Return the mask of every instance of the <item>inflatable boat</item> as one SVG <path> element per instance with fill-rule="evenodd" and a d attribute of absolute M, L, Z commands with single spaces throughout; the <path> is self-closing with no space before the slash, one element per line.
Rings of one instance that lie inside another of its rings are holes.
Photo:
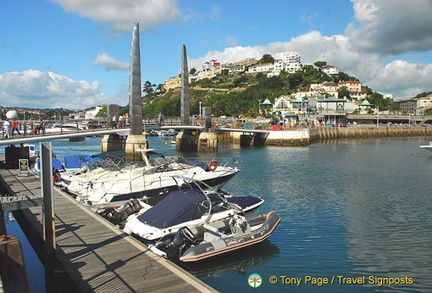
<path fill-rule="evenodd" d="M 282 218 L 274 211 L 241 216 L 243 215 L 234 215 L 226 219 L 192 227 L 183 227 L 173 234 L 167 235 L 154 244 L 149 246 L 150 250 L 170 260 L 184 262 L 195 262 L 218 256 L 259 243 L 270 237 L 280 222 Z"/>

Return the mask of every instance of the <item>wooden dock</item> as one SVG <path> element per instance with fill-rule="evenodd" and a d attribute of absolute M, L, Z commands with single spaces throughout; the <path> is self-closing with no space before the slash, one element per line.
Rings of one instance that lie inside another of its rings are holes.
<path fill-rule="evenodd" d="M 58 189 L 54 188 L 54 200 L 56 243 L 56 254 L 57 262 L 64 270 L 78 290 L 82 292 L 215 292 L 215 290 L 181 268 L 149 251 L 146 246 L 131 236 L 129 236 L 106 220 Z M 40 194 L 41 184 L 38 176 L 18 177 L 18 170 L 0 170 L 0 176 L 11 192 L 36 198 Z M 25 209 L 13 212 L 26 235 L 30 234 L 42 236 L 42 207 L 26 205 Z M 43 253 L 39 250 L 38 254 L 40 259 Z"/>

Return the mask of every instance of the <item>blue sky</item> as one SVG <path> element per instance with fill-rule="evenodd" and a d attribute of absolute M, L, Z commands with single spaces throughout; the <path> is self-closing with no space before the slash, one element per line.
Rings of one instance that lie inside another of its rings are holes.
<path fill-rule="evenodd" d="M 414 0 L 415 6 L 404 0 L 332 0 L 284 1 L 276 0 L 260 1 L 149 0 L 0 0 L 0 105 L 8 107 L 60 107 L 74 109 L 82 109 L 106 103 L 128 104 L 128 68 L 133 24 L 138 22 L 140 26 L 141 60 L 142 82 L 149 81 L 158 84 L 178 74 L 181 66 L 181 48 L 184 43 L 187 49 L 189 68 L 200 70 L 203 63 L 214 58 L 223 63 L 242 60 L 249 57 L 260 58 L 264 55 L 285 51 L 296 51 L 301 54 L 303 63 L 325 61 L 358 78 L 366 85 L 383 94 L 392 93 L 395 99 L 412 97 L 419 93 L 432 90 L 432 0 Z"/>

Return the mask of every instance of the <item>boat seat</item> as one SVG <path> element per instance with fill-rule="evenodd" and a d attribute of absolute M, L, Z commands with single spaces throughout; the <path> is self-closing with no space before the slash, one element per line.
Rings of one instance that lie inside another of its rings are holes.
<path fill-rule="evenodd" d="M 220 233 L 217 227 L 212 226 L 207 224 L 204 224 L 203 226 L 205 229 L 214 233 L 220 234 Z"/>

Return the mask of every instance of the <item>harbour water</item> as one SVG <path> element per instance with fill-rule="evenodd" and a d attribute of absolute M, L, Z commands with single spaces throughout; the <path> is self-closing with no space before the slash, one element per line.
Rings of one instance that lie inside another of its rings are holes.
<path fill-rule="evenodd" d="M 280 214 L 282 221 L 271 237 L 262 244 L 196 265 L 187 265 L 186 269 L 217 290 L 225 292 L 432 292 L 432 242 L 432 198 L 430 194 L 430 175 L 432 171 L 432 153 L 416 147 L 432 138 L 401 138 L 350 140 L 329 143 L 313 144 L 307 147 L 262 147 L 240 148 L 222 145 L 218 153 L 181 153 L 186 157 L 198 157 L 204 160 L 223 158 L 238 158 L 242 171 L 225 186 L 224 190 L 235 195 L 250 195 L 259 196 L 267 200 L 259 211 L 274 210 Z M 100 138 L 91 138 L 84 142 L 70 144 L 66 141 L 53 142 L 53 149 L 59 159 L 72 152 L 91 154 L 100 152 Z M 175 147 L 165 140 L 155 137 L 150 139 L 150 147 L 168 155 L 177 154 Z M 251 274 L 258 274 L 261 278 L 261 286 L 254 288 L 248 284 Z M 30 276 L 38 274 L 35 260 L 26 260 Z M 33 292 L 42 292 L 40 282 L 31 280 Z M 9 228 L 16 224 L 8 222 L 8 234 L 15 235 Z M 389 285 L 389 281 L 398 283 Z"/>

